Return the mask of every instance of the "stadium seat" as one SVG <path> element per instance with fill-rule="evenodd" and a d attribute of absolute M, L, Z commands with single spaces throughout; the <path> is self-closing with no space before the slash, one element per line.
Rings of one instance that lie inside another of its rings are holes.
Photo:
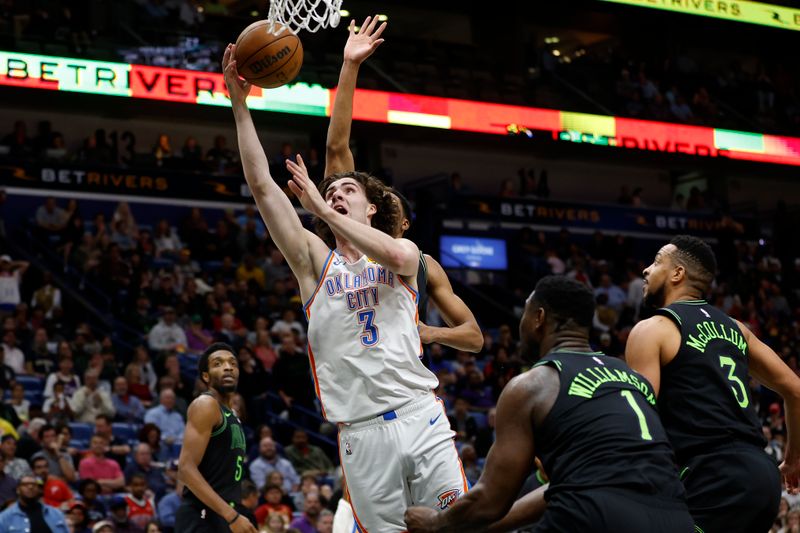
<path fill-rule="evenodd" d="M 112 431 L 115 437 L 128 441 L 136 439 L 139 431 L 139 426 L 135 424 L 125 423 L 112 423 Z"/>
<path fill-rule="evenodd" d="M 26 391 L 37 391 L 41 392 L 44 388 L 44 380 L 37 376 L 17 375 L 15 379 L 16 382 L 22 384 L 22 385 Z"/>
<path fill-rule="evenodd" d="M 72 434 L 72 439 L 78 441 L 83 441 L 81 440 L 89 441 L 94 433 L 94 425 L 86 423 L 80 423 L 74 422 L 69 424 L 70 429 Z"/>

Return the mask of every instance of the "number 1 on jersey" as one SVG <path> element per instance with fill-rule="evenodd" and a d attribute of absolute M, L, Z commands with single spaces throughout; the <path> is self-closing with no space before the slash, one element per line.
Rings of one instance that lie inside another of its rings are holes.
<path fill-rule="evenodd" d="M 374 323 L 375 309 L 361 310 L 357 315 L 358 319 L 358 323 L 364 327 L 363 331 L 360 337 L 362 345 L 369 347 L 376 345 L 379 339 L 379 332 L 378 328 Z"/>
<path fill-rule="evenodd" d="M 632 409 L 637 416 L 639 421 L 641 432 L 641 438 L 644 440 L 652 440 L 652 438 L 643 412 L 637 403 L 631 391 L 627 390 L 624 390 L 619 393 L 625 398 Z"/>

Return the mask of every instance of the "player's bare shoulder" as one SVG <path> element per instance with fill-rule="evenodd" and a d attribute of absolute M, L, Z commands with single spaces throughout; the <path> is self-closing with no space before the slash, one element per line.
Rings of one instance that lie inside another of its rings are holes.
<path fill-rule="evenodd" d="M 506 396 L 506 402 L 521 413 L 528 413 L 531 417 L 531 421 L 537 425 L 541 424 L 556 401 L 560 386 L 560 379 L 559 372 L 554 368 L 547 364 L 537 366 L 518 376 L 509 381 L 501 394 L 501 398 Z"/>
<path fill-rule="evenodd" d="M 187 412 L 187 422 L 191 423 L 199 428 L 210 428 L 216 425 L 220 422 L 222 416 L 218 400 L 212 396 L 207 394 L 201 394 L 190 403 Z"/>

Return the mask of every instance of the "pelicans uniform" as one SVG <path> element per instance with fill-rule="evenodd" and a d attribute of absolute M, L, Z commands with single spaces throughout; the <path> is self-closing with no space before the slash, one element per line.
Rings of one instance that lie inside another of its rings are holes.
<path fill-rule="evenodd" d="M 432 391 L 438 384 L 437 378 L 420 362 L 422 347 L 418 332 L 417 292 L 398 275 L 364 256 L 352 264 L 336 251 L 330 251 L 315 291 L 304 307 L 309 323 L 308 333 L 309 354 L 316 391 L 326 418 L 338 424 L 340 458 L 356 521 L 362 533 L 405 531 L 403 516 L 406 506 L 417 505 L 446 509 L 467 490 L 467 482 L 453 442 L 453 434 L 441 402 L 436 399 Z"/>

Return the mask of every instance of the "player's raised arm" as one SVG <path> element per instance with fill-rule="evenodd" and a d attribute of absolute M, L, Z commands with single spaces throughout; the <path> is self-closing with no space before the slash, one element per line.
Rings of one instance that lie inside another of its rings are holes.
<path fill-rule="evenodd" d="M 750 373 L 762 383 L 782 396 L 785 402 L 786 410 L 785 422 L 787 427 L 787 440 L 785 449 L 784 462 L 779 466 L 787 489 L 795 493 L 800 487 L 800 379 L 780 358 L 775 352 L 740 322 L 736 321 L 748 345 L 749 369 Z"/>
<path fill-rule="evenodd" d="M 477 484 L 447 510 L 440 513 L 433 509 L 425 507 L 411 507 L 406 511 L 405 518 L 409 533 L 485 531 L 488 526 L 504 517 L 511 507 L 525 479 L 534 467 L 534 441 L 532 424 L 534 407 L 540 401 L 545 377 L 556 371 L 545 367 L 540 367 L 513 379 L 501 393 L 497 407 L 497 438 L 488 455 L 484 470 Z"/>
<path fill-rule="evenodd" d="M 337 212 L 326 202 L 309 176 L 302 157 L 298 155 L 296 162 L 287 159 L 287 166 L 293 177 L 287 185 L 299 199 L 303 207 L 318 217 L 328 225 L 334 233 L 340 235 L 368 256 L 384 266 L 402 276 L 416 276 L 419 263 L 419 249 L 413 242 L 406 239 L 395 239 L 382 231 Z"/>
<path fill-rule="evenodd" d="M 434 327 L 420 323 L 420 337 L 424 344 L 437 343 L 457 349 L 475 353 L 480 351 L 483 345 L 483 336 L 479 326 L 473 314 L 460 297 L 453 292 L 452 286 L 444 270 L 438 262 L 426 253 L 425 260 L 428 266 L 428 293 L 449 327 Z"/>
<path fill-rule="evenodd" d="M 235 55 L 235 45 L 229 45 L 225 51 L 222 64 L 226 83 L 230 96 L 236 124 L 239 150 L 246 180 L 255 200 L 256 204 L 272 238 L 284 256 L 303 288 L 304 278 L 315 279 L 312 261 L 312 246 L 321 247 L 320 253 L 324 256 L 327 252 L 327 248 L 319 238 L 304 228 L 289 199 L 271 177 L 266 156 L 258 138 L 246 101 L 251 85 L 239 77 L 236 66 Z"/>
<path fill-rule="evenodd" d="M 238 516 L 237 512 L 217 494 L 200 472 L 198 468 L 206 451 L 214 426 L 221 422 L 221 413 L 217 402 L 212 396 L 200 396 L 190 404 L 187 414 L 187 423 L 184 435 L 184 441 L 179 458 L 178 478 L 200 501 L 228 522 L 232 532 L 255 532 L 256 530 L 245 517 Z"/>
<path fill-rule="evenodd" d="M 380 38 L 387 25 L 386 21 L 376 29 L 378 18 L 367 17 L 357 32 L 355 28 L 355 21 L 351 20 L 349 27 L 349 36 L 344 49 L 344 55 L 329 125 L 326 144 L 326 158 L 325 177 L 338 172 L 351 171 L 355 169 L 353 155 L 349 147 L 353 108 L 353 100 L 359 68 L 362 62 L 367 59 L 384 40 Z"/>

